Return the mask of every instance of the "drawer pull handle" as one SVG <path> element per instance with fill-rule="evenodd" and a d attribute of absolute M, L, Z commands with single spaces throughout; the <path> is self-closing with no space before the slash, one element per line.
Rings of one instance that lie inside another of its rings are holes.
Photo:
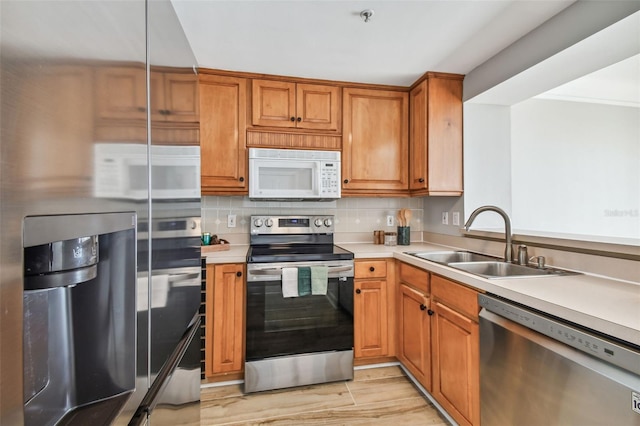
<path fill-rule="evenodd" d="M 372 272 L 376 271 L 374 270 L 376 269 L 372 266 L 368 269 Z"/>

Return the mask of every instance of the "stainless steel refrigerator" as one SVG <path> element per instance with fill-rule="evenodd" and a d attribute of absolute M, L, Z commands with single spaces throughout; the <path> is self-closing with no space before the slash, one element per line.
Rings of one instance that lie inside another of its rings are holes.
<path fill-rule="evenodd" d="M 37 1 L 1 0 L 0 15 L 0 425 L 39 424 L 199 424 L 200 343 L 199 338 L 200 272 L 200 211 L 197 77 L 194 71 L 195 59 L 169 0 L 92 1 Z"/>

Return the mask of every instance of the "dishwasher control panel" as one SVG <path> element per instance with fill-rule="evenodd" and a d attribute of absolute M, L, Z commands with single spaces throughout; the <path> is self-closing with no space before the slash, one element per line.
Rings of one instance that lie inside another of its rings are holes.
<path fill-rule="evenodd" d="M 484 294 L 479 294 L 478 299 L 480 307 L 499 316 L 514 322 L 574 348 L 636 374 L 640 376 L 640 353 L 606 338 L 589 332 L 545 315 L 528 309 L 507 300 Z"/>

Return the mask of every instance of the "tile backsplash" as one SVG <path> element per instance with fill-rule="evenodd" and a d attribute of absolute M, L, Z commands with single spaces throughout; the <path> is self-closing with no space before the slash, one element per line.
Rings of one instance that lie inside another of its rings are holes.
<path fill-rule="evenodd" d="M 230 196 L 204 196 L 202 200 L 202 230 L 213 233 L 233 244 L 248 244 L 250 215 L 276 214 L 283 215 L 334 215 L 336 231 L 335 242 L 371 242 L 374 230 L 396 231 L 395 215 L 400 208 L 412 209 L 413 217 L 411 224 L 411 241 L 421 241 L 423 228 L 424 198 L 345 198 L 328 202 L 277 202 L 251 201 L 248 197 Z M 228 215 L 236 215 L 236 227 L 228 227 Z M 394 226 L 386 226 L 387 215 L 394 216 Z"/>

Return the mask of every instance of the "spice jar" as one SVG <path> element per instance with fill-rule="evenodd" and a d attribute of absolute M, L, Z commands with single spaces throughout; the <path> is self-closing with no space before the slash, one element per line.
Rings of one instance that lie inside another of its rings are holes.
<path fill-rule="evenodd" d="M 397 233 L 395 232 L 385 232 L 384 237 L 384 245 L 391 246 L 396 246 L 397 242 Z"/>

